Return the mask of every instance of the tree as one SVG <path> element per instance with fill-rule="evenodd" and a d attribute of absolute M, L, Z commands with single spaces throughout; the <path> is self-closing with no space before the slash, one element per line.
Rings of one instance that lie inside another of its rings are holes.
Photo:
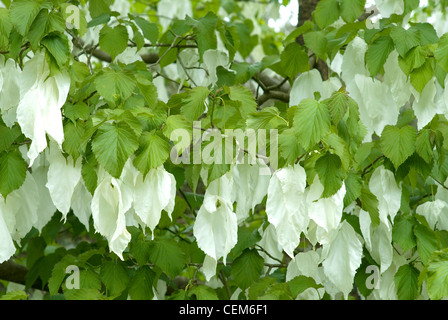
<path fill-rule="evenodd" d="M 423 8 L 414 0 L 386 1 L 341 0 L 302 1 L 174 0 L 147 1 L 109 0 L 58 1 L 17 0 L 0 2 L 0 156 L 0 299 L 27 299 L 33 294 L 45 299 L 296 299 L 439 299 L 447 297 L 448 239 L 448 144 L 448 96 L 445 90 L 448 68 L 448 42 L 444 2 L 429 1 Z M 277 21 L 270 15 L 284 6 L 299 2 L 298 22 Z M 14 282 L 24 285 L 23 290 L 5 292 Z"/>

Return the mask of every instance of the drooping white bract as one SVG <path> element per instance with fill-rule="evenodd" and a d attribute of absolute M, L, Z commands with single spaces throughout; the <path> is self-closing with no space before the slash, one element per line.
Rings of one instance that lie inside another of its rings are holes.
<path fill-rule="evenodd" d="M 77 217 L 82 224 L 86 227 L 88 232 L 90 227 L 89 225 L 89 221 L 91 214 L 91 206 L 92 196 L 86 188 L 84 184 L 83 179 L 80 179 L 73 192 L 71 200 L 71 207 L 75 216 Z"/>
<path fill-rule="evenodd" d="M 33 167 L 32 174 L 37 186 L 40 201 L 37 211 L 38 217 L 37 222 L 35 225 L 36 229 L 40 232 L 45 225 L 50 221 L 57 209 L 54 204 L 49 191 L 46 185 L 48 180 L 47 176 L 48 176 L 49 166 L 39 166 L 37 167 Z"/>
<path fill-rule="evenodd" d="M 386 125 L 395 125 L 399 114 L 399 109 L 396 105 L 390 89 L 385 83 L 367 76 L 356 74 L 353 81 L 347 84 L 347 89 L 350 95 L 358 104 L 360 116 L 360 119 L 367 129 L 367 134 L 365 137 L 364 142 L 371 142 L 371 134 L 375 133 L 380 137 L 383 130 Z"/>
<path fill-rule="evenodd" d="M 232 210 L 232 188 L 233 184 L 231 179 L 226 174 L 218 179 L 213 180 L 209 185 L 205 193 L 203 203 L 197 214 L 193 229 L 193 233 L 196 238 L 197 242 L 199 248 L 216 261 L 222 257 L 225 264 L 226 258 L 231 249 L 236 245 L 237 239 L 237 231 L 238 227 L 236 215 Z"/>
<path fill-rule="evenodd" d="M 325 81 L 323 81 L 321 75 L 317 69 L 313 69 L 303 73 L 297 77 L 292 86 L 290 94 L 290 100 L 289 105 L 292 106 L 298 105 L 303 99 L 307 98 L 314 99 L 314 92 L 319 92 L 321 96 L 321 100 L 329 98 L 333 92 L 339 90 L 341 86 L 341 82 L 336 78 L 332 77 Z"/>
<path fill-rule="evenodd" d="M 20 85 L 21 69 L 12 58 L 5 61 L 4 56 L 0 56 L 0 77 L 2 80 L 2 84 L 0 84 L 0 110 L 1 116 L 4 122 L 8 127 L 12 127 L 17 120 L 16 113 L 16 108 L 20 101 Z"/>
<path fill-rule="evenodd" d="M 317 175 L 316 175 L 313 182 L 310 187 L 307 196 L 308 216 L 321 228 L 327 233 L 338 228 L 342 217 L 343 209 L 343 201 L 346 191 L 344 183 L 342 186 L 334 195 L 326 198 L 321 198 L 324 188 Z M 322 242 L 323 238 L 325 237 L 325 233 L 320 232 L 321 236 L 319 237 L 318 242 Z"/>
<path fill-rule="evenodd" d="M 439 96 L 437 87 L 441 87 L 437 82 L 436 78 L 432 78 L 426 85 L 421 93 L 417 92 L 412 86 L 410 87 L 413 93 L 415 100 L 412 107 L 414 111 L 415 115 L 417 119 L 417 126 L 418 130 L 419 130 L 428 124 L 433 118 L 437 114 L 448 114 L 448 109 L 446 103 L 443 98 Z"/>
<path fill-rule="evenodd" d="M 155 169 L 151 169 L 145 177 L 139 171 L 136 179 L 134 193 L 134 207 L 136 215 L 141 219 L 142 223 L 148 227 L 153 231 L 159 222 L 162 214 L 162 210 L 165 210 L 171 219 L 171 214 L 174 208 L 174 204 L 176 191 L 176 182 L 174 176 L 166 171 L 163 166 L 161 166 Z"/>
<path fill-rule="evenodd" d="M 5 221 L 3 217 L 2 210 L 2 205 L 0 204 L 0 259 L 0 264 L 10 259 L 13 254 L 15 253 L 16 249 Z M 4 199 L 0 197 L 0 203 L 5 201 L 4 200 Z"/>
<path fill-rule="evenodd" d="M 202 271 L 206 279 L 206 281 L 210 281 L 211 278 L 216 275 L 217 260 L 212 257 L 208 256 L 210 255 L 205 255 L 205 256 L 202 267 Z"/>
<path fill-rule="evenodd" d="M 294 167 L 290 166 L 277 170 L 273 175 L 270 181 L 267 194 L 266 211 L 268 217 L 268 221 L 273 224 L 276 230 L 279 244 L 290 257 L 294 256 L 293 252 L 300 242 L 300 238 L 301 232 L 305 232 L 309 222 L 307 210 L 305 186 L 306 188 L 306 174 L 304 169 L 298 163 Z"/>
<path fill-rule="evenodd" d="M 425 217 L 430 227 L 434 230 L 437 228 L 439 230 L 444 230 L 448 231 L 448 190 L 441 186 L 438 186 L 438 189 L 434 197 L 434 200 L 426 202 L 420 205 L 416 209 L 416 213 Z"/>
<path fill-rule="evenodd" d="M 404 1 L 402 0 L 375 0 L 376 5 L 381 15 L 381 17 L 386 18 L 390 17 L 393 13 L 399 15 L 403 14 L 404 8 Z"/>
<path fill-rule="evenodd" d="M 359 212 L 359 219 L 360 227 L 366 246 L 372 257 L 380 266 L 381 273 L 384 273 L 388 269 L 392 262 L 393 257 L 392 236 L 392 226 L 388 220 L 386 225 L 382 220 L 377 227 L 373 227 L 369 213 L 361 209 Z"/>
<path fill-rule="evenodd" d="M 37 52 L 33 58 L 26 62 L 21 76 L 20 89 L 21 100 L 17 108 L 17 119 L 24 135 L 32 140 L 28 153 L 31 166 L 35 159 L 47 146 L 46 133 L 61 147 L 64 138 L 61 109 L 66 100 L 70 86 L 70 77 L 66 71 L 59 72 L 50 76 L 50 70 L 44 52 Z"/>
<path fill-rule="evenodd" d="M 270 223 L 264 230 L 260 230 L 262 237 L 258 244 L 260 246 L 268 253 L 261 251 L 260 254 L 264 259 L 265 263 L 276 263 L 283 258 L 283 253 L 282 248 L 279 244 L 277 239 L 278 239 L 277 233 L 274 226 Z"/>
<path fill-rule="evenodd" d="M 363 39 L 359 37 L 355 37 L 347 46 L 344 53 L 342 58 L 341 71 L 341 76 L 343 80 L 346 83 L 347 87 L 349 83 L 352 82 L 357 74 L 368 76 L 370 75 L 365 65 L 364 57 L 368 47 L 366 43 Z"/>
<path fill-rule="evenodd" d="M 386 225 L 388 225 L 388 215 L 393 223 L 395 216 L 399 209 L 401 205 L 401 193 L 402 191 L 401 186 L 402 185 L 398 186 L 395 180 L 394 174 L 389 170 L 385 169 L 382 165 L 375 169 L 371 176 L 369 183 L 369 188 L 372 193 L 377 197 L 378 201 L 378 207 L 380 220 Z"/>
<path fill-rule="evenodd" d="M 322 264 L 324 272 L 329 281 L 333 283 L 344 295 L 346 299 L 353 287 L 354 278 L 356 271 L 361 264 L 363 246 L 359 236 L 347 221 L 343 221 L 338 228 L 331 233 L 335 233 L 333 240 L 328 244 L 324 245 L 322 255 L 326 257 Z"/>
<path fill-rule="evenodd" d="M 292 280 L 294 278 L 301 275 L 313 278 L 317 283 L 321 283 L 320 277 L 318 271 L 318 267 L 320 263 L 320 254 L 314 250 L 310 250 L 306 252 L 299 252 L 289 263 L 287 268 L 286 277 L 286 281 Z"/>
<path fill-rule="evenodd" d="M 18 241 L 24 237 L 37 223 L 38 219 L 38 210 L 40 202 L 38 187 L 33 177 L 30 172 L 27 172 L 25 180 L 22 186 L 7 196 L 6 201 L 0 198 L 0 203 L 2 214 L 13 240 Z"/>
<path fill-rule="evenodd" d="M 66 160 L 56 144 L 51 144 L 50 151 L 48 159 L 50 164 L 48 171 L 48 180 L 45 186 L 48 188 L 52 200 L 57 209 L 62 213 L 64 219 L 65 219 L 70 209 L 72 198 L 75 188 L 81 179 L 81 165 L 82 159 L 79 157 L 75 164 L 72 156 L 68 156 Z"/>
<path fill-rule="evenodd" d="M 91 208 L 94 225 L 95 230 L 105 237 L 108 241 L 110 250 L 116 254 L 123 260 L 122 253 L 126 248 L 131 238 L 130 234 L 126 228 L 126 222 L 125 213 L 122 201 L 121 191 L 118 181 L 107 173 L 95 190 L 91 204 Z"/>
<path fill-rule="evenodd" d="M 253 165 L 249 164 L 236 164 L 232 173 L 232 178 L 234 182 L 234 185 L 239 187 L 233 189 L 233 200 L 237 202 L 236 211 L 238 222 L 245 220 L 249 215 L 249 211 L 254 209 L 257 204 L 261 203 L 263 199 L 266 195 L 270 179 L 270 175 L 259 174 L 263 167 L 257 164 Z"/>
<path fill-rule="evenodd" d="M 389 55 L 384 65 L 384 82 L 389 88 L 392 94 L 395 104 L 398 108 L 402 107 L 405 103 L 409 101 L 411 94 L 411 90 L 412 86 L 409 79 L 399 66 L 398 61 L 398 52 L 394 49 Z"/>

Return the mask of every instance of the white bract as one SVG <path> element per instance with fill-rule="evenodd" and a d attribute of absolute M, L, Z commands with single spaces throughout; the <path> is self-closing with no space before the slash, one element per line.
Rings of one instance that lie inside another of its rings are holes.
<path fill-rule="evenodd" d="M 7 126 L 10 127 L 17 121 L 16 116 L 16 108 L 20 101 L 20 83 L 21 71 L 19 67 L 13 59 L 9 59 L 5 61 L 4 55 L 0 55 L 0 107 L 1 115 L 2 119 Z"/>
<path fill-rule="evenodd" d="M 21 99 L 17 109 L 17 120 L 21 128 L 24 135 L 32 140 L 28 153 L 31 166 L 37 157 L 47 146 L 46 133 L 61 147 L 64 138 L 61 109 L 66 100 L 70 86 L 70 77 L 66 71 L 59 72 L 50 76 L 50 70 L 44 52 L 38 52 L 34 57 L 25 63 L 20 82 L 20 93 Z"/>
<path fill-rule="evenodd" d="M 234 168 L 232 178 L 236 187 L 233 190 L 232 200 L 237 202 L 236 211 L 238 222 L 245 220 L 249 215 L 249 211 L 254 209 L 257 204 L 261 203 L 264 197 L 266 196 L 270 179 L 270 175 L 261 175 L 260 171 L 267 166 L 245 164 L 237 164 Z"/>
<path fill-rule="evenodd" d="M 316 176 L 308 192 L 306 201 L 307 201 L 308 212 L 309 218 L 313 220 L 317 225 L 325 231 L 325 233 L 321 233 L 322 237 L 318 239 L 319 243 L 323 240 L 323 236 L 338 227 L 343 214 L 343 201 L 346 191 L 344 183 L 342 186 L 335 194 L 327 198 L 321 198 L 324 188 L 317 175 Z"/>
<path fill-rule="evenodd" d="M 208 256 L 216 261 L 222 257 L 225 264 L 226 258 L 231 249 L 234 247 L 237 241 L 237 231 L 238 227 L 236 214 L 232 210 L 231 192 L 232 186 L 232 182 L 230 178 L 225 175 L 220 178 L 212 181 L 208 187 L 205 194 L 203 203 L 197 214 L 193 229 L 193 233 L 196 238 L 199 248 L 207 254 Z"/>
<path fill-rule="evenodd" d="M 306 194 L 305 190 L 306 184 L 306 174 L 304 169 L 298 163 L 293 167 L 289 166 L 278 170 L 274 173 L 269 183 L 267 200 L 266 205 L 266 212 L 268 216 L 268 221 L 273 224 L 276 230 L 279 244 L 288 255 L 292 257 L 294 256 L 293 252 L 300 242 L 300 236 L 302 232 L 305 232 L 309 222 L 306 205 Z"/>
<path fill-rule="evenodd" d="M 142 223 L 148 227 L 153 231 L 159 222 L 163 209 L 167 212 L 170 218 L 173 210 L 176 191 L 176 182 L 174 176 L 166 171 L 163 166 L 156 169 L 151 169 L 145 177 L 139 172 L 136 178 L 134 193 L 134 207 L 136 215 L 140 218 Z"/>
<path fill-rule="evenodd" d="M 377 197 L 378 201 L 378 207 L 380 220 L 386 225 L 388 225 L 388 215 L 393 223 L 395 216 L 399 209 L 401 205 L 401 184 L 399 187 L 396 182 L 394 174 L 389 170 L 385 169 L 384 166 L 378 166 L 372 174 L 369 183 L 369 188 L 372 193 Z"/>
<path fill-rule="evenodd" d="M 340 81 L 336 78 L 332 77 L 325 81 L 323 81 L 321 76 L 318 70 L 313 69 L 299 75 L 295 81 L 291 89 L 289 105 L 291 106 L 298 105 L 304 98 L 314 99 L 315 97 L 314 93 L 319 91 L 322 100 L 329 98 L 333 92 L 339 90 L 342 85 Z"/>
<path fill-rule="evenodd" d="M 62 214 L 64 219 L 65 219 L 70 209 L 72 198 L 75 188 L 81 179 L 81 165 L 82 159 L 79 157 L 75 164 L 72 157 L 68 155 L 67 159 L 63 156 L 57 145 L 53 144 L 52 143 L 48 159 L 50 163 L 48 171 L 48 179 L 46 186 L 50 193 L 51 198 L 55 206 Z"/>
<path fill-rule="evenodd" d="M 359 236 L 347 221 L 343 221 L 338 228 L 339 229 L 333 231 L 335 234 L 332 242 L 324 246 L 322 255 L 326 257 L 322 264 L 323 264 L 324 272 L 328 279 L 343 293 L 346 299 L 353 287 L 354 278 L 356 271 L 361 264 L 363 246 Z"/>
<path fill-rule="evenodd" d="M 125 213 L 121 195 L 121 191 L 117 179 L 107 175 L 99 184 L 93 196 L 91 207 L 95 230 L 105 237 L 108 241 L 110 249 L 113 252 L 123 260 L 122 253 L 126 248 L 131 238 L 130 234 L 126 228 L 126 224 Z"/>

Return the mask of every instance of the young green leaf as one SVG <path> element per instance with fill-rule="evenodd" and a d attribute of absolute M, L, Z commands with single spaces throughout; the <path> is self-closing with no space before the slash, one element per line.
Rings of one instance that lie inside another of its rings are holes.
<path fill-rule="evenodd" d="M 133 131 L 127 124 L 123 122 L 118 123 L 105 123 L 101 125 L 92 143 L 92 149 L 99 163 L 115 178 L 119 178 L 122 172 L 125 163 L 132 153 L 139 147 L 138 140 Z"/>
<path fill-rule="evenodd" d="M 385 156 L 390 159 L 396 168 L 397 168 L 410 156 L 414 153 L 415 149 L 415 143 L 417 134 L 414 128 L 408 125 L 401 128 L 396 127 L 388 125 L 384 129 L 381 135 L 380 143 L 381 149 Z"/>

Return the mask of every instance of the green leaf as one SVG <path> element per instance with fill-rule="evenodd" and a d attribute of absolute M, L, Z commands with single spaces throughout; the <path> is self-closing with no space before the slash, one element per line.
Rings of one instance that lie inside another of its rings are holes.
<path fill-rule="evenodd" d="M 195 295 L 198 301 L 199 300 L 217 300 L 219 299 L 216 292 L 211 287 L 204 285 L 200 285 L 192 288 L 189 292 L 190 295 Z"/>
<path fill-rule="evenodd" d="M 185 255 L 180 246 L 173 240 L 158 240 L 153 242 L 150 252 L 150 260 L 156 265 L 161 268 L 163 272 L 170 276 L 175 277 L 181 272 L 185 265 Z"/>
<path fill-rule="evenodd" d="M 433 25 L 429 23 L 425 22 L 426 23 L 411 23 L 411 27 L 414 28 L 418 29 L 420 32 L 421 39 L 420 39 L 422 47 L 423 46 L 425 46 L 429 44 L 433 44 L 438 42 L 439 41 L 439 37 L 438 37 Z"/>
<path fill-rule="evenodd" d="M 150 300 L 154 297 L 153 286 L 154 281 L 157 275 L 147 266 L 142 266 L 136 271 L 132 278 L 130 282 L 129 291 L 130 298 L 133 300 Z"/>
<path fill-rule="evenodd" d="M 414 227 L 414 233 L 416 237 L 417 243 L 417 250 L 420 256 L 422 263 L 426 265 L 428 262 L 431 256 L 437 248 L 437 240 L 434 232 L 427 227 L 419 224 Z"/>
<path fill-rule="evenodd" d="M 48 287 L 51 295 L 55 295 L 59 292 L 59 288 L 60 288 L 63 281 L 68 274 L 66 272 L 66 268 L 70 265 L 75 265 L 76 261 L 75 257 L 71 255 L 65 255 L 60 261 L 55 264 L 52 270 L 51 276 L 48 282 Z"/>
<path fill-rule="evenodd" d="M 309 288 L 313 288 L 317 289 L 322 287 L 322 285 L 318 285 L 313 278 L 300 275 L 301 276 L 297 276 L 289 281 L 288 282 L 288 283 L 291 293 L 293 297 L 297 297 L 300 293 L 304 292 L 305 290 Z"/>
<path fill-rule="evenodd" d="M 261 111 L 252 113 L 248 115 L 246 122 L 247 127 L 257 130 L 260 129 L 272 129 L 277 127 L 280 125 L 285 123 L 285 119 L 281 118 L 279 110 L 275 107 L 264 107 Z"/>
<path fill-rule="evenodd" d="M 206 50 L 211 49 L 217 49 L 217 38 L 215 32 L 216 26 L 218 21 L 218 17 L 212 12 L 208 12 L 204 17 L 195 20 L 187 16 L 186 23 L 194 27 L 194 29 L 198 46 L 198 50 L 200 58 L 202 59 L 203 54 Z"/>
<path fill-rule="evenodd" d="M 21 290 L 15 290 L 13 291 L 9 291 L 8 293 L 4 293 L 6 294 L 0 296 L 0 300 L 7 300 L 11 301 L 20 300 L 27 300 L 28 298 L 28 294 L 25 292 Z"/>
<path fill-rule="evenodd" d="M 117 296 L 123 292 L 127 287 L 129 283 L 130 279 L 128 272 L 125 267 L 124 263 L 117 261 L 106 261 L 101 267 L 100 272 L 100 276 L 110 296 Z"/>
<path fill-rule="evenodd" d="M 324 60 L 326 60 L 326 56 L 327 42 L 326 33 L 322 31 L 312 31 L 304 34 L 303 37 L 306 47 L 307 47 L 313 51 L 318 57 Z"/>
<path fill-rule="evenodd" d="M 0 154 L 0 193 L 6 198 L 8 194 L 17 189 L 21 187 L 25 180 L 28 166 L 26 162 L 22 157 L 21 153 L 17 149 L 6 153 Z"/>
<path fill-rule="evenodd" d="M 381 149 L 384 155 L 391 160 L 396 169 L 410 156 L 414 153 L 415 149 L 416 135 L 417 135 L 415 129 L 411 126 L 407 125 L 400 128 L 393 126 L 387 125 L 383 130 L 381 135 L 380 142 Z"/>
<path fill-rule="evenodd" d="M 158 24 L 152 23 L 140 17 L 134 17 L 134 19 L 135 23 L 139 26 L 143 33 L 144 37 L 150 41 L 153 45 L 157 43 L 159 37 L 159 33 L 157 25 Z"/>
<path fill-rule="evenodd" d="M 341 138 L 341 137 L 334 133 L 331 133 L 323 137 L 322 142 L 328 146 L 340 159 L 342 166 L 344 170 L 348 170 L 350 166 L 350 155 L 347 144 L 346 144 L 345 140 Z"/>
<path fill-rule="evenodd" d="M 150 132 L 145 132 L 141 135 L 140 140 L 140 146 L 136 152 L 136 156 L 133 162 L 135 167 L 141 172 L 145 175 L 152 169 L 156 168 L 162 165 L 168 158 L 171 150 L 171 146 L 165 137 L 158 131 L 154 130 Z"/>
<path fill-rule="evenodd" d="M 99 275 L 94 271 L 90 269 L 86 269 L 88 270 L 80 270 L 79 277 L 79 283 L 80 289 L 93 289 L 99 291 L 100 291 L 102 287 L 102 283 Z"/>
<path fill-rule="evenodd" d="M 426 274 L 426 282 L 428 294 L 431 300 L 436 300 L 448 297 L 448 250 L 446 249 L 440 251 L 436 251 L 434 255 L 431 258 L 423 272 L 427 273 Z"/>
<path fill-rule="evenodd" d="M 414 226 L 413 222 L 409 216 L 398 216 L 393 226 L 392 233 L 392 237 L 393 241 L 397 243 L 401 248 L 405 252 L 413 248 L 417 245 L 416 238 L 413 230 Z"/>
<path fill-rule="evenodd" d="M 335 91 L 331 96 L 331 97 L 324 101 L 324 103 L 327 103 L 333 123 L 337 125 L 342 119 L 345 115 L 348 109 L 349 105 L 349 100 L 348 96 L 344 93 L 339 91 Z"/>
<path fill-rule="evenodd" d="M 125 163 L 132 153 L 137 150 L 139 144 L 134 132 L 127 124 L 123 122 L 117 123 L 106 123 L 102 124 L 93 140 L 92 149 L 98 162 L 102 166 L 114 177 L 119 179 Z"/>
<path fill-rule="evenodd" d="M 246 227 L 239 227 L 238 230 L 238 238 L 237 243 L 234 248 L 233 247 L 230 254 L 232 257 L 236 257 L 240 255 L 244 250 L 249 248 L 253 246 L 262 239 L 261 238 L 261 237 L 257 229 L 253 230 L 252 230 Z"/>
<path fill-rule="evenodd" d="M 412 72 L 411 71 L 422 66 L 426 61 L 426 53 L 425 49 L 420 46 L 415 46 L 417 47 L 410 49 L 404 57 L 399 56 L 398 59 L 399 65 L 403 72 L 407 75 L 408 75 Z"/>
<path fill-rule="evenodd" d="M 253 95 L 251 91 L 247 88 L 243 86 L 233 86 L 229 88 L 229 96 L 231 100 L 238 101 L 242 104 L 241 105 L 240 111 L 243 118 L 247 118 L 247 115 L 250 113 L 256 112 L 257 108 L 257 104 Z"/>
<path fill-rule="evenodd" d="M 89 0 L 89 12 L 92 18 L 94 18 L 105 13 L 109 13 L 110 12 L 110 8 L 109 7 L 113 2 L 113 0 L 95 0 L 91 2 Z"/>
<path fill-rule="evenodd" d="M 150 242 L 145 240 L 140 239 L 134 243 L 132 243 L 130 248 L 130 252 L 133 257 L 137 262 L 139 266 L 143 266 L 148 263 L 151 244 Z"/>
<path fill-rule="evenodd" d="M 4 48 L 8 46 L 9 42 L 9 36 L 12 30 L 13 26 L 13 25 L 9 16 L 9 10 L 5 8 L 0 8 L 0 47 Z"/>
<path fill-rule="evenodd" d="M 310 150 L 316 143 L 320 141 L 325 134 L 330 130 L 330 115 L 329 110 L 326 104 L 320 103 L 312 99 L 303 99 L 298 106 L 294 118 L 294 124 L 293 126 L 298 134 L 298 141 L 305 150 Z"/>
<path fill-rule="evenodd" d="M 348 206 L 349 205 L 359 197 L 361 196 L 362 184 L 362 179 L 360 174 L 352 172 L 350 172 L 344 182 L 346 190 L 346 193 L 344 197 L 344 207 Z"/>
<path fill-rule="evenodd" d="M 123 72 L 106 69 L 104 72 L 95 78 L 95 86 L 98 92 L 107 100 L 112 102 L 116 101 L 120 99 L 125 100 L 131 96 L 136 86 L 136 82 L 134 78 L 130 72 L 122 71 Z"/>
<path fill-rule="evenodd" d="M 438 64 L 442 67 L 445 72 L 448 72 L 448 33 L 445 33 L 439 40 L 437 49 L 434 52 L 434 57 L 435 57 Z"/>
<path fill-rule="evenodd" d="M 378 226 L 380 222 L 378 206 L 378 200 L 376 196 L 368 189 L 363 186 L 361 189 L 361 194 L 359 198 L 361 202 L 361 208 L 369 213 L 372 223 L 373 226 Z"/>
<path fill-rule="evenodd" d="M 342 187 L 342 183 L 345 177 L 345 174 L 342 168 L 342 164 L 340 159 L 337 155 L 327 152 L 317 160 L 315 164 L 315 169 L 319 176 L 320 181 L 324 187 L 322 197 L 326 198 L 334 194 Z"/>
<path fill-rule="evenodd" d="M 78 289 L 64 290 L 65 299 L 68 300 L 99 300 L 105 297 L 96 289 L 93 289 L 82 288 Z"/>
<path fill-rule="evenodd" d="M 365 0 L 342 0 L 344 1 L 340 1 L 341 9 L 341 17 L 342 17 L 344 21 L 348 23 L 353 22 L 363 14 L 366 2 Z"/>
<path fill-rule="evenodd" d="M 429 129 L 421 129 L 417 135 L 416 142 L 416 150 L 417 154 L 421 157 L 428 163 L 430 163 L 433 158 L 433 146 L 432 146 L 430 137 L 431 135 L 431 130 Z"/>
<path fill-rule="evenodd" d="M 9 148 L 16 139 L 21 135 L 20 129 L 17 125 L 11 128 L 1 125 L 0 126 L 0 152 L 1 152 Z"/>
<path fill-rule="evenodd" d="M 188 91 L 187 97 L 182 100 L 181 112 L 187 120 L 192 121 L 196 121 L 204 112 L 206 108 L 205 103 L 208 96 L 210 92 L 206 87 L 200 87 L 200 86 Z"/>
<path fill-rule="evenodd" d="M 246 249 L 241 255 L 232 262 L 232 268 L 231 272 L 234 279 L 236 283 L 240 288 L 244 289 L 248 288 L 251 284 L 259 279 L 261 275 L 264 265 L 264 259 L 258 254 L 257 250 L 253 249 Z"/>
<path fill-rule="evenodd" d="M 34 1 L 14 1 L 10 7 L 10 18 L 12 23 L 20 34 L 25 37 L 31 25 L 41 9 L 41 3 Z"/>
<path fill-rule="evenodd" d="M 310 70 L 309 62 L 309 58 L 307 53 L 304 47 L 297 43 L 293 42 L 286 46 L 280 56 L 281 62 L 281 67 L 288 77 L 289 76 L 292 80 L 300 72 L 304 72 Z"/>
<path fill-rule="evenodd" d="M 419 30 L 415 28 L 411 28 L 407 29 L 407 30 L 400 26 L 394 26 L 389 36 L 393 39 L 397 51 L 401 56 L 405 56 L 408 51 L 414 47 L 418 46 L 420 43 L 420 34 Z"/>
<path fill-rule="evenodd" d="M 63 67 L 68 60 L 70 54 L 68 42 L 66 35 L 61 35 L 54 33 L 52 33 L 41 40 L 41 44 L 46 47 L 49 53 L 52 55 L 59 67 Z"/>
<path fill-rule="evenodd" d="M 318 3 L 314 12 L 313 13 L 313 17 L 319 28 L 323 29 L 334 22 L 338 19 L 340 14 L 340 10 L 338 0 L 322 0 L 318 2 Z"/>
<path fill-rule="evenodd" d="M 115 26 L 114 29 L 110 27 L 106 25 L 101 29 L 99 36 L 99 43 L 101 50 L 105 51 L 105 52 L 109 53 L 113 61 L 116 56 L 123 52 L 127 48 L 127 44 L 129 36 L 126 27 L 122 25 Z"/>
<path fill-rule="evenodd" d="M 405 264 L 400 267 L 396 273 L 394 279 L 395 285 L 397 289 L 397 295 L 398 299 L 403 300 L 415 300 L 419 294 L 418 278 L 420 273 L 415 267 L 411 265 Z"/>
<path fill-rule="evenodd" d="M 420 93 L 422 92 L 428 82 L 432 79 L 433 75 L 433 70 L 432 66 L 431 59 L 427 59 L 424 64 L 420 67 L 416 69 L 414 69 L 410 75 L 410 81 L 414 88 Z"/>
<path fill-rule="evenodd" d="M 85 185 L 88 191 L 93 195 L 98 183 L 97 168 L 97 161 L 95 157 L 92 152 L 91 153 L 89 149 L 89 153 L 87 153 L 87 155 L 83 160 L 81 172 L 83 179 Z"/>
<path fill-rule="evenodd" d="M 73 157 L 75 163 L 79 156 L 85 152 L 86 144 L 87 146 L 88 139 L 85 139 L 86 127 L 84 121 L 78 121 L 75 123 L 71 122 L 67 123 L 64 127 L 64 135 L 63 150 Z"/>
<path fill-rule="evenodd" d="M 169 139 L 171 139 L 172 134 L 175 130 L 180 129 L 184 130 L 189 133 L 189 137 L 192 137 L 192 133 L 193 129 L 191 123 L 187 121 L 183 115 L 177 114 L 179 115 L 172 115 L 167 118 L 165 124 L 163 128 L 163 135 Z M 191 142 L 191 138 L 184 142 L 184 138 L 182 137 L 182 142 L 174 141 L 179 155 L 190 146 Z"/>
<path fill-rule="evenodd" d="M 282 157 L 286 160 L 286 164 L 294 164 L 296 160 L 300 155 L 304 153 L 304 151 L 297 142 L 298 139 L 296 134 L 294 128 L 290 128 L 285 130 L 278 135 L 279 150 Z"/>
<path fill-rule="evenodd" d="M 394 44 L 392 40 L 389 36 L 381 36 L 372 43 L 367 50 L 366 55 L 366 63 L 371 76 L 376 76 L 380 71 L 382 67 L 386 61 L 389 55 L 394 48 Z"/>

